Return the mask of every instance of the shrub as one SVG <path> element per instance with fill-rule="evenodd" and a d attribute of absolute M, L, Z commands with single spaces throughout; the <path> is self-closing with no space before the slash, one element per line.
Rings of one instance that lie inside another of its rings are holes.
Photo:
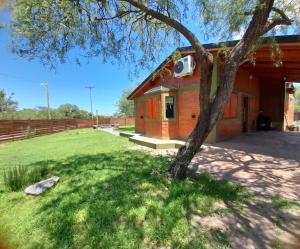
<path fill-rule="evenodd" d="M 9 189 L 12 191 L 18 191 L 22 189 L 24 187 L 31 184 L 39 181 L 43 178 L 48 174 L 48 166 L 46 163 L 45 165 L 36 167 L 30 170 L 28 170 L 25 166 L 21 165 L 16 166 L 4 171 L 4 185 Z"/>
<path fill-rule="evenodd" d="M 12 167 L 6 171 L 5 169 L 4 174 L 4 182 L 5 186 L 9 188 L 12 191 L 17 191 L 21 189 L 26 183 L 27 179 L 26 178 L 27 168 L 22 165 L 17 165 L 19 166 Z"/>
<path fill-rule="evenodd" d="M 32 168 L 28 173 L 27 179 L 27 183 L 29 184 L 40 181 L 43 178 L 47 175 L 48 171 L 48 167 L 45 163 L 45 165 Z"/>

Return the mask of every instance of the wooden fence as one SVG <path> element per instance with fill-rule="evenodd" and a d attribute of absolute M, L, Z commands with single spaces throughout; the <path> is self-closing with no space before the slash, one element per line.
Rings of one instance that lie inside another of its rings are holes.
<path fill-rule="evenodd" d="M 55 133 L 62 131 L 80 128 L 86 128 L 91 127 L 96 124 L 96 119 L 93 120 L 89 119 L 69 119 L 67 120 L 62 119 L 58 120 L 0 120 L 0 142 L 21 140 L 23 139 Z M 103 119 L 98 119 L 98 124 L 116 124 L 124 126 L 134 125 L 134 118 L 105 118 Z"/>

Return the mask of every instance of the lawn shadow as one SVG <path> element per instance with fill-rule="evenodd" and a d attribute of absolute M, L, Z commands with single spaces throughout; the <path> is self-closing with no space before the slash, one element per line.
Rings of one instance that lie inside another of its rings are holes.
<path fill-rule="evenodd" d="M 61 176 L 61 181 L 56 188 L 40 197 L 43 204 L 36 212 L 37 226 L 41 227 L 53 244 L 51 248 L 157 248 L 161 247 L 184 248 L 205 248 L 209 244 L 217 246 L 227 240 L 210 239 L 218 236 L 211 237 L 199 227 L 196 231 L 191 224 L 191 219 L 195 215 L 217 214 L 220 210 L 215 208 L 215 204 L 221 202 L 240 203 L 247 197 L 247 193 L 240 186 L 223 181 L 218 181 L 206 174 L 187 179 L 183 181 L 171 180 L 163 174 L 168 166 L 168 157 L 155 157 L 141 152 L 129 151 L 118 151 L 120 152 L 102 154 L 73 156 L 61 161 L 48 161 L 49 173 Z M 43 164 L 43 162 L 38 162 L 30 166 Z"/>

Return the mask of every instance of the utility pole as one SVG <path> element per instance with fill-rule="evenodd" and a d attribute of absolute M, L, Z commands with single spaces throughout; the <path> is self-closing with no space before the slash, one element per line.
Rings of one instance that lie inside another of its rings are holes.
<path fill-rule="evenodd" d="M 98 111 L 97 109 L 96 112 L 96 123 L 98 129 L 99 124 Z"/>
<path fill-rule="evenodd" d="M 92 94 L 92 89 L 96 88 L 93 86 L 86 86 L 85 88 L 89 89 L 90 99 L 90 103 L 91 117 L 93 121 L 93 109 Z"/>
<path fill-rule="evenodd" d="M 41 83 L 41 86 L 44 86 L 45 88 L 46 95 L 47 101 L 48 117 L 49 120 L 51 120 L 51 115 L 50 102 L 49 91 L 48 87 L 48 83 Z"/>

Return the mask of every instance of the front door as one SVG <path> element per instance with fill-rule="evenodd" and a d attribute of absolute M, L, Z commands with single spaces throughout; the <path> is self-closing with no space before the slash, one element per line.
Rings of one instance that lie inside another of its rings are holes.
<path fill-rule="evenodd" d="M 243 130 L 244 134 L 246 132 L 248 132 L 248 121 L 249 105 L 249 98 L 245 96 L 243 98 L 243 115 L 242 117 L 243 121 L 242 119 Z"/>

